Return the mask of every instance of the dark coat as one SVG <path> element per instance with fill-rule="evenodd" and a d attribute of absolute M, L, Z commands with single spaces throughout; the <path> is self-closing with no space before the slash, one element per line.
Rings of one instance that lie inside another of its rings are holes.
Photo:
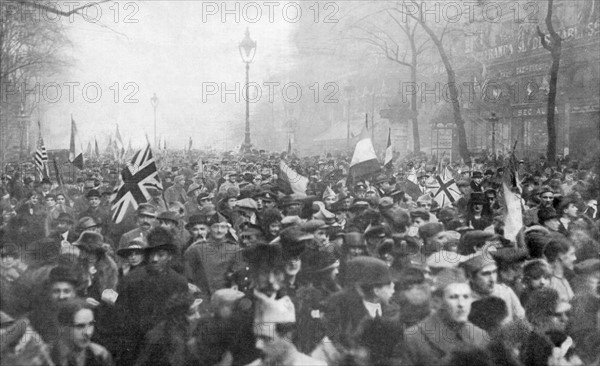
<path fill-rule="evenodd" d="M 489 338 L 486 332 L 480 328 L 469 322 L 465 323 L 460 329 L 456 330 L 451 329 L 439 315 L 434 313 L 415 326 L 406 329 L 402 343 L 398 344 L 395 353 L 397 355 L 402 355 L 403 365 L 428 366 L 439 364 L 443 362 L 445 358 L 449 357 L 453 350 L 464 348 L 471 346 L 483 348 L 485 347 Z"/>
<path fill-rule="evenodd" d="M 350 344 L 350 339 L 355 333 L 358 327 L 364 319 L 370 316 L 363 303 L 363 300 L 355 288 L 346 289 L 331 296 L 327 302 L 325 308 L 325 321 L 328 338 L 335 342 L 338 342 L 346 346 Z M 390 320 L 399 321 L 399 312 L 397 306 L 382 304 L 382 317 Z"/>
<path fill-rule="evenodd" d="M 213 241 L 210 237 L 207 242 L 198 242 L 190 246 L 184 254 L 184 271 L 186 276 L 190 281 L 201 289 L 203 293 L 209 295 L 216 290 L 225 287 L 225 281 L 226 275 L 235 264 L 242 261 L 242 252 L 240 247 L 235 243 L 228 241 L 217 243 Z"/>
<path fill-rule="evenodd" d="M 116 311 L 122 318 L 117 320 L 122 327 L 119 331 L 121 338 L 121 354 L 119 358 L 119 364 L 133 364 L 137 357 L 144 340 L 144 335 L 163 319 L 166 301 L 174 294 L 188 292 L 188 286 L 185 278 L 169 268 L 164 273 L 152 273 L 145 267 L 132 272 L 127 276 L 123 277 L 118 291 L 119 295 L 116 302 Z"/>

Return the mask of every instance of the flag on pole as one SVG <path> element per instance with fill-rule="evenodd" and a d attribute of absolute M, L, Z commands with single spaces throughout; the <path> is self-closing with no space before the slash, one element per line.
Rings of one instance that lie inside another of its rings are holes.
<path fill-rule="evenodd" d="M 439 174 L 434 178 L 439 186 L 436 189 L 434 195 L 434 199 L 438 204 L 442 208 L 451 205 L 463 196 L 459 189 L 455 181 L 452 177 L 445 174 L 441 175 Z"/>
<path fill-rule="evenodd" d="M 126 151 L 125 154 L 127 156 L 131 156 L 131 155 L 133 151 L 131 143 L 131 138 L 129 138 L 128 142 L 128 146 Z"/>
<path fill-rule="evenodd" d="M 145 149 L 138 151 L 127 165 L 121 172 L 121 181 L 112 200 L 112 218 L 115 223 L 120 223 L 123 219 L 130 207 L 135 211 L 139 204 L 147 202 L 151 197 L 148 188 L 154 188 L 162 191 L 162 185 L 158 176 L 157 169 L 149 143 Z"/>
<path fill-rule="evenodd" d="M 34 160 L 40 181 L 44 178 L 49 177 L 49 171 L 47 161 L 48 163 L 48 157 L 46 149 L 41 134 L 41 128 L 39 137 L 38 146 L 34 155 Z M 39 121 L 38 124 L 39 126 Z"/>
<path fill-rule="evenodd" d="M 86 155 L 89 157 L 91 157 L 92 153 L 92 148 L 91 141 L 88 141 L 88 144 L 86 150 Z"/>
<path fill-rule="evenodd" d="M 114 156 L 114 143 L 111 135 L 110 137 L 109 135 L 109 139 L 107 147 L 105 153 L 109 156 Z"/>
<path fill-rule="evenodd" d="M 368 131 L 368 118 L 366 123 L 360 134 L 350 165 L 349 174 L 352 180 L 362 177 L 375 174 L 381 172 L 381 167 L 376 155 L 370 135 Z"/>
<path fill-rule="evenodd" d="M 80 169 L 83 169 L 84 163 L 83 156 L 80 144 L 78 142 L 79 139 L 76 124 L 72 116 L 71 117 L 71 132 L 70 147 L 69 160 L 72 164 Z"/>
<path fill-rule="evenodd" d="M 387 146 L 385 152 L 384 162 L 384 166 L 388 167 L 391 166 L 393 158 L 393 150 L 391 140 L 391 128 L 389 128 L 388 135 Z"/>
<path fill-rule="evenodd" d="M 56 180 L 59 186 L 62 187 L 63 185 L 62 173 L 61 173 L 60 169 L 56 160 L 56 158 L 53 159 L 54 171 L 55 169 Z"/>
<path fill-rule="evenodd" d="M 125 149 L 123 141 L 120 133 L 118 123 L 116 126 L 115 141 L 116 155 L 117 159 L 122 159 L 125 153 Z"/>
<path fill-rule="evenodd" d="M 280 167 L 280 173 L 278 176 L 278 184 L 282 192 L 286 194 L 298 194 L 306 197 L 306 192 L 308 184 L 308 178 L 305 177 L 299 174 L 291 168 L 281 159 L 279 169 Z"/>
<path fill-rule="evenodd" d="M 95 142 L 95 157 L 98 158 L 100 157 L 100 153 L 98 145 L 96 138 L 94 138 Z"/>

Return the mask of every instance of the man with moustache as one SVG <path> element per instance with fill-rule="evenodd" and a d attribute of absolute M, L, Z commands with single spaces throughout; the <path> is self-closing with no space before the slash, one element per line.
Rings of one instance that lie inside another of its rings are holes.
<path fill-rule="evenodd" d="M 226 274 L 238 262 L 242 262 L 242 255 L 240 247 L 228 237 L 229 227 L 227 220 L 224 216 L 217 212 L 208 219 L 209 234 L 205 243 L 200 245 L 193 245 L 187 249 L 184 255 L 184 262 L 185 274 L 189 281 L 199 287 L 207 298 L 218 289 L 225 287 Z"/>
<path fill-rule="evenodd" d="M 488 337 L 485 331 L 468 321 L 472 300 L 470 287 L 462 268 L 443 269 L 436 277 L 434 283 L 433 301 L 436 311 L 416 325 L 405 330 L 403 341 L 396 346 L 395 355 L 400 356 L 403 365 L 430 365 L 439 364 L 450 357 L 453 351 L 473 346 L 480 348 L 485 347 Z"/>
<path fill-rule="evenodd" d="M 127 365 L 133 364 L 137 358 L 143 344 L 145 334 L 161 321 L 164 314 L 166 301 L 174 294 L 188 292 L 187 280 L 172 269 L 170 263 L 177 250 L 172 234 L 167 230 L 158 226 L 147 235 L 148 245 L 144 250 L 147 260 L 147 264 L 123 278 L 118 290 L 119 295 L 115 304 L 116 308 L 115 314 L 121 314 L 120 324 L 122 328 L 120 332 L 120 353 L 117 358 L 118 364 Z"/>
<path fill-rule="evenodd" d="M 139 204 L 137 211 L 137 218 L 136 222 L 138 227 L 129 231 L 122 235 L 119 241 L 118 250 L 126 248 L 133 239 L 137 238 L 141 238 L 146 240 L 149 233 L 155 224 L 156 220 L 157 214 L 155 207 L 149 204 Z"/>

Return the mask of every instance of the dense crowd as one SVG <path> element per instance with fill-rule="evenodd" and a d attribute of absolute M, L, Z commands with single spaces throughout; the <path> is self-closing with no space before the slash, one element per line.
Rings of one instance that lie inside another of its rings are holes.
<path fill-rule="evenodd" d="M 164 158 L 158 161 L 162 190 L 148 187 L 149 198 L 117 224 L 112 219 L 111 199 L 117 180 L 115 163 L 95 162 L 68 184 L 44 178 L 41 182 L 16 170 L 4 173 L 0 187 L 1 355 L 3 365 L 50 365 L 73 366 L 110 365 L 517 365 L 600 365 L 600 232 L 598 210 L 598 171 L 566 160 L 551 168 L 544 161 L 466 164 L 420 160 L 404 161 L 374 177 L 347 181 L 348 165 L 343 157 L 285 157 L 290 167 L 309 179 L 305 192 L 295 192 L 282 182 L 278 156 L 261 154 L 250 157 L 206 157 L 199 162 Z M 451 175 L 461 193 L 440 207 L 438 174 Z M 509 190 L 520 199 L 517 205 L 506 204 Z"/>

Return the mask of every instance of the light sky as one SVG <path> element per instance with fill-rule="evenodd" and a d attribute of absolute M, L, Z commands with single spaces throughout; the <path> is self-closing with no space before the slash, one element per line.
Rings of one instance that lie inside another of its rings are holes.
<path fill-rule="evenodd" d="M 219 96 L 208 96 L 205 104 L 202 100 L 202 83 L 226 83 L 231 87 L 236 82 L 244 83 L 245 70 L 238 51 L 238 44 L 244 37 L 245 28 L 249 27 L 252 38 L 258 42 L 257 53 L 251 68 L 251 80 L 261 82 L 270 70 L 284 71 L 288 61 L 296 51 L 289 38 L 295 26 L 283 18 L 281 12 L 275 11 L 274 22 L 270 22 L 266 13 L 256 24 L 246 23 L 243 16 L 238 24 L 232 15 L 222 22 L 219 15 L 210 16 L 203 22 L 203 10 L 207 5 L 201 1 L 161 1 L 107 3 L 102 5 L 101 26 L 75 16 L 72 22 L 63 18 L 72 44 L 63 50 L 73 61 L 73 65 L 64 75 L 48 78 L 47 83 L 55 82 L 62 86 L 62 96 L 57 103 L 46 103 L 43 107 L 42 127 L 49 149 L 68 148 L 71 113 L 77 123 L 83 148 L 96 136 L 102 149 L 109 133 L 114 133 L 117 123 L 126 145 L 130 137 L 134 146 L 141 146 L 145 141 L 145 133 L 153 142 L 153 109 L 149 100 L 155 91 L 159 99 L 157 113 L 158 137 L 163 136 L 173 148 L 183 148 L 191 135 L 196 147 L 210 144 L 217 147 L 229 120 L 243 118 L 245 111 L 245 104 L 242 98 L 237 104 L 230 95 L 227 104 L 222 103 Z M 83 87 L 88 84 L 87 97 L 94 99 L 97 84 L 103 95 L 95 103 L 84 100 Z M 74 87 L 73 102 L 69 102 L 68 89 L 64 82 L 80 83 Z M 51 100 L 52 88 L 47 88 L 48 97 L 42 94 L 42 100 Z M 130 18 L 138 23 L 125 22 L 125 16 L 133 14 Z M 123 103 L 128 95 L 132 97 L 133 103 Z M 90 18 L 97 18 L 95 11 L 89 10 Z M 213 2 L 219 6 L 223 2 Z"/>

